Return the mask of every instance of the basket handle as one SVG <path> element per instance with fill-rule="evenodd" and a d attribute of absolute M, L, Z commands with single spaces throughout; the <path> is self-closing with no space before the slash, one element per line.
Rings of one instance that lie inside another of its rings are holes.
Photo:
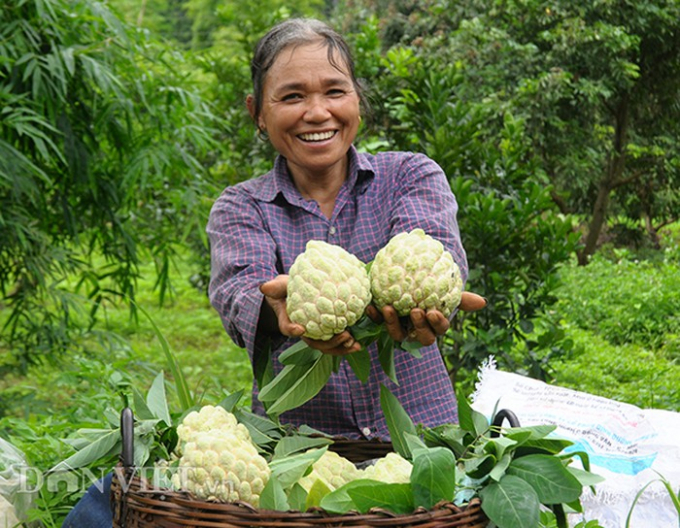
<path fill-rule="evenodd" d="M 122 452 L 121 457 L 124 468 L 129 469 L 134 466 L 134 417 L 133 412 L 128 406 L 121 411 L 120 425 L 122 438 Z"/>
<path fill-rule="evenodd" d="M 500 409 L 496 414 L 491 424 L 493 428 L 490 434 L 491 438 L 500 437 L 500 431 L 498 430 L 506 419 L 511 427 L 520 427 L 520 423 L 515 413 L 507 409 Z"/>

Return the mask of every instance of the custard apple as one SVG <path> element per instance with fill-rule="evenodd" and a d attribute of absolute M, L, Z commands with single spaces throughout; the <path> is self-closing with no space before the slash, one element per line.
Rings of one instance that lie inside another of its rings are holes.
<path fill-rule="evenodd" d="M 316 240 L 307 242 L 305 251 L 298 256 L 289 270 L 289 278 L 287 298 L 287 312 L 291 321 L 306 327 L 303 336 L 318 340 L 328 340 L 357 322 L 370 302 L 371 296 L 369 280 L 365 265 L 359 259 L 339 246 Z"/>
<path fill-rule="evenodd" d="M 321 480 L 325 484 L 328 489 L 332 491 L 353 480 L 358 479 L 361 473 L 352 462 L 333 451 L 328 450 L 313 464 L 311 472 L 299 480 L 300 485 L 308 492 L 317 480 Z"/>
<path fill-rule="evenodd" d="M 412 231 L 396 234 L 377 254 L 370 269 L 370 279 L 373 302 L 380 309 L 387 305 L 392 305 L 400 316 L 407 316 L 413 308 L 440 310 L 448 318 L 460 303 L 463 286 L 460 269 L 442 243 L 428 235 L 420 228 Z"/>
<path fill-rule="evenodd" d="M 409 483 L 413 465 L 407 460 L 397 453 L 392 452 L 377 460 L 374 464 L 367 467 L 362 471 L 360 478 L 371 479 L 386 483 Z"/>
<path fill-rule="evenodd" d="M 266 461 L 258 452 L 253 444 L 230 431 L 220 429 L 195 433 L 192 440 L 185 445 L 176 472 L 171 479 L 175 488 L 188 491 L 201 499 L 228 502 L 239 500 L 247 502 L 256 508 L 259 504 L 259 498 L 271 475 L 271 471 Z"/>
<path fill-rule="evenodd" d="M 241 439 L 250 442 L 251 438 L 248 429 L 242 424 L 238 423 L 235 415 L 225 410 L 222 406 L 205 405 L 197 411 L 193 411 L 186 415 L 177 427 L 177 433 L 179 441 L 177 450 L 181 455 L 182 446 L 195 439 L 197 434 L 204 432 L 218 429 L 232 432 Z"/>

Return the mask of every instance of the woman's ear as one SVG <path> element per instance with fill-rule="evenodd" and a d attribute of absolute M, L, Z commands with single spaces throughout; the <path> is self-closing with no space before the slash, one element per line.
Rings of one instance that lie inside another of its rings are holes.
<path fill-rule="evenodd" d="M 249 113 L 252 119 L 255 121 L 255 99 L 253 95 L 252 94 L 248 94 L 246 98 L 246 105 Z"/>

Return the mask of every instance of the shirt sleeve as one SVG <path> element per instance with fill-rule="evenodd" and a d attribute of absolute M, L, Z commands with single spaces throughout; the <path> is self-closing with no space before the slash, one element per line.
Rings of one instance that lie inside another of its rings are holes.
<path fill-rule="evenodd" d="M 256 339 L 258 322 L 264 297 L 259 289 L 259 285 L 277 276 L 276 261 L 277 249 L 274 241 L 266 226 L 256 202 L 250 195 L 235 188 L 228 188 L 216 201 L 212 208 L 206 230 L 210 240 L 211 262 L 211 278 L 209 288 L 210 302 L 220 315 L 224 328 L 234 343 L 247 349 L 252 361 L 257 347 Z"/>
<path fill-rule="evenodd" d="M 442 242 L 459 266 L 464 285 L 468 275 L 468 265 L 465 251 L 462 244 L 457 218 L 458 204 L 445 174 L 438 164 L 423 154 L 414 154 L 404 158 L 395 176 L 396 199 L 390 227 L 392 236 L 400 232 L 421 228 L 428 234 Z"/>

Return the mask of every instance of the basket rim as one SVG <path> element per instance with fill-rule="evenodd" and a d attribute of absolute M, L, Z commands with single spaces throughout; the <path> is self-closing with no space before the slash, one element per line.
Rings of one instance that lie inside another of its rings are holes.
<path fill-rule="evenodd" d="M 186 490 L 175 490 L 153 486 L 146 478 L 134 472 L 124 486 L 120 481 L 121 475 L 124 479 L 130 471 L 120 463 L 114 468 L 110 498 L 114 512 L 131 509 L 140 513 L 162 515 L 169 519 L 175 519 L 185 514 L 185 519 L 204 519 L 233 516 L 231 522 L 245 523 L 250 522 L 277 522 L 284 526 L 288 523 L 293 527 L 297 521 L 302 526 L 352 526 L 368 528 L 375 526 L 388 526 L 393 527 L 418 525 L 423 522 L 446 522 L 443 526 L 457 526 L 451 522 L 459 519 L 463 522 L 489 522 L 481 508 L 481 500 L 477 497 L 470 500 L 467 504 L 459 506 L 449 501 L 441 501 L 429 509 L 418 507 L 412 513 L 398 514 L 382 508 L 373 508 L 365 513 L 353 511 L 343 514 L 332 513 L 315 506 L 305 511 L 295 510 L 280 511 L 257 508 L 245 501 L 223 502 L 199 499 Z M 460 526 L 485 526 L 485 524 L 460 524 Z M 248 524 L 226 524 L 223 526 L 245 526 Z M 426 525 L 434 528 L 438 525 Z"/>

